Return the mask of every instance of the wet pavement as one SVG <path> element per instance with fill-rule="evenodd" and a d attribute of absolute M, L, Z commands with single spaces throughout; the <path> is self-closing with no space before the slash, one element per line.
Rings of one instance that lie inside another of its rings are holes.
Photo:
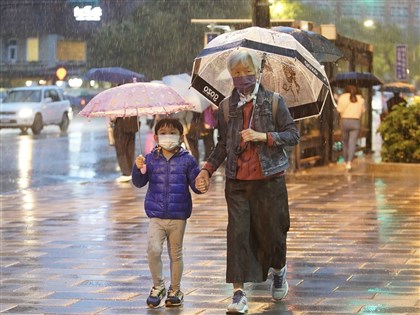
<path fill-rule="evenodd" d="M 144 213 L 143 202 L 146 190 L 134 188 L 130 183 L 116 183 L 111 176 L 70 181 L 55 181 L 45 185 L 7 192 L 1 194 L 1 261 L 0 314 L 169 314 L 186 315 L 223 314 L 230 300 L 231 286 L 225 283 L 226 231 L 227 217 L 224 196 L 224 178 L 221 171 L 212 180 L 210 191 L 204 195 L 194 195 L 193 214 L 187 225 L 184 248 L 184 272 L 182 284 L 186 299 L 182 308 L 147 309 L 145 302 L 151 286 L 146 256 L 146 234 L 148 220 Z M 250 307 L 249 314 L 420 314 L 420 196 L 419 165 L 412 166 L 406 174 L 397 168 L 392 172 L 378 172 L 365 158 L 359 158 L 353 171 L 347 174 L 341 165 L 309 168 L 287 176 L 292 226 L 288 236 L 288 270 L 289 294 L 282 302 L 272 302 L 269 291 L 270 281 L 246 286 Z M 168 259 L 165 251 L 164 257 L 165 275 L 169 276 Z"/>

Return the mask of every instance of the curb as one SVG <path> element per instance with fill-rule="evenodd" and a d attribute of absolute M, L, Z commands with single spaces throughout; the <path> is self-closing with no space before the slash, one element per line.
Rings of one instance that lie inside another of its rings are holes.
<path fill-rule="evenodd" d="M 386 175 L 393 176 L 391 175 L 402 176 L 415 177 L 420 178 L 420 164 L 416 163 L 392 163 L 388 162 L 372 163 L 368 162 L 366 165 L 366 173 L 372 173 L 376 175 Z"/>

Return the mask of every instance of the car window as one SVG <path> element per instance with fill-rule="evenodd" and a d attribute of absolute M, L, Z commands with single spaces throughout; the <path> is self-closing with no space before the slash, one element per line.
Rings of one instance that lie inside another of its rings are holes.
<path fill-rule="evenodd" d="M 30 90 L 11 90 L 3 101 L 4 103 L 25 102 L 40 102 L 41 100 L 41 95 L 40 91 Z"/>
<path fill-rule="evenodd" d="M 54 103 L 55 102 L 60 101 L 59 95 L 58 94 L 56 90 L 47 90 L 45 94 L 45 97 L 50 97 Z"/>

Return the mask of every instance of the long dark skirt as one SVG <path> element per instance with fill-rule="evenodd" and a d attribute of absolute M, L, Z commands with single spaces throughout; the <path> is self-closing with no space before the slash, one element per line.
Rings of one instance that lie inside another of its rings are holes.
<path fill-rule="evenodd" d="M 284 176 L 264 180 L 248 181 L 226 179 L 225 195 L 228 207 L 227 250 L 227 260 L 226 283 L 262 282 L 267 279 L 269 268 L 281 269 L 286 264 L 286 243 L 287 233 L 290 227 L 290 221 L 287 190 Z"/>

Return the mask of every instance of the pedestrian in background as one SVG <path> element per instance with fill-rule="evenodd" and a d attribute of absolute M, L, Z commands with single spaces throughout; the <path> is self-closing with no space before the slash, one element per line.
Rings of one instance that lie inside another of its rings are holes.
<path fill-rule="evenodd" d="M 401 96 L 399 92 L 394 92 L 393 97 L 392 97 L 386 102 L 387 106 L 387 110 L 389 114 L 390 113 L 396 105 L 405 106 L 407 105 L 407 101 L 403 98 Z"/>
<path fill-rule="evenodd" d="M 350 171 L 352 168 L 352 163 L 356 149 L 356 145 L 361 127 L 361 119 L 362 115 L 365 111 L 365 101 L 363 97 L 359 92 L 356 86 L 352 85 L 345 86 L 345 92 L 339 96 L 338 100 L 337 109 L 340 115 L 341 127 L 343 146 L 343 157 L 346 170 Z"/>
<path fill-rule="evenodd" d="M 218 127 L 219 137 L 215 148 L 197 177 L 196 184 L 204 180 L 207 189 L 210 177 L 227 157 L 225 169 L 226 176 L 225 187 L 225 194 L 228 210 L 226 283 L 233 283 L 233 298 L 227 309 L 227 313 L 244 313 L 249 309 L 244 287 L 244 282 L 264 282 L 271 268 L 273 276 L 271 291 L 272 298 L 282 300 L 288 292 L 288 284 L 286 280 L 286 239 L 290 224 L 288 197 L 284 173 L 289 165 L 289 160 L 284 150 L 285 146 L 295 146 L 299 140 L 299 132 L 281 96 L 277 95 L 278 105 L 275 117 L 273 117 L 273 92 L 265 90 L 261 84 L 255 92 L 257 76 L 259 75 L 261 62 L 254 53 L 245 49 L 237 49 L 229 57 L 227 67 L 232 78 L 234 87 L 231 95 L 220 104 L 218 111 Z M 228 114 L 225 119 L 225 110 Z"/>
<path fill-rule="evenodd" d="M 118 117 L 112 122 L 113 126 L 113 131 L 114 143 L 118 164 L 120 168 L 122 175 L 117 178 L 117 182 L 127 182 L 131 180 L 131 173 L 132 167 L 134 163 L 135 151 L 135 138 L 140 126 L 137 116 L 133 116 L 129 117 Z"/>
<path fill-rule="evenodd" d="M 211 104 L 202 112 L 203 129 L 201 137 L 203 139 L 204 147 L 204 162 L 208 159 L 215 146 L 214 136 L 214 132 L 217 126 L 217 106 L 212 104 Z"/>
<path fill-rule="evenodd" d="M 157 308 L 163 306 L 163 300 L 166 294 L 166 288 L 163 273 L 162 255 L 163 245 L 166 239 L 170 262 L 171 282 L 167 292 L 167 297 L 165 301 L 166 306 L 180 306 L 183 302 L 183 294 L 180 287 L 183 270 L 183 240 L 187 219 L 191 216 L 192 208 L 192 200 L 189 187 L 196 193 L 202 193 L 196 188 L 195 181 L 196 177 L 199 172 L 199 168 L 193 156 L 181 146 L 183 138 L 183 128 L 179 120 L 172 118 L 163 118 L 156 123 L 155 130 L 155 140 L 158 146 L 145 156 L 139 155 L 136 160 L 132 170 L 132 182 L 138 189 L 148 184 L 144 207 L 147 215 L 150 219 L 148 230 L 148 246 L 147 250 L 149 267 L 153 282 L 153 286 L 147 299 L 147 305 L 152 308 Z M 207 188 L 201 183 L 199 187 L 204 193 Z"/>

